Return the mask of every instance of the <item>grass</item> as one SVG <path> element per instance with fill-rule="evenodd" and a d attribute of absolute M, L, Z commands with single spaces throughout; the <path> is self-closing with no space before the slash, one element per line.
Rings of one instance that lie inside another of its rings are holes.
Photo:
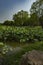
<path fill-rule="evenodd" d="M 19 65 L 20 60 L 23 54 L 24 54 L 29 51 L 34 50 L 39 50 L 43 51 L 43 41 L 39 42 L 37 42 L 29 44 L 26 44 L 19 47 L 22 47 L 22 50 L 21 51 L 10 56 L 6 56 L 7 58 L 5 60 L 5 65 Z M 18 44 L 17 45 L 18 47 Z M 4 65 L 4 64 L 3 63 L 3 65 Z"/>

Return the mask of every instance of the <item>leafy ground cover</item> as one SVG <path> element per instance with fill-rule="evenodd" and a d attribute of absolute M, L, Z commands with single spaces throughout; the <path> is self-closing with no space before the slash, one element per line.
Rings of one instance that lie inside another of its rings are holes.
<path fill-rule="evenodd" d="M 43 41 L 43 30 L 40 26 L 32 27 L 27 26 L 26 28 L 26 26 L 22 27 L 15 27 L 11 26 L 13 27 L 7 26 L 1 26 L 0 29 L 0 41 L 6 42 L 7 41 L 12 41 L 22 43 L 34 42 L 39 41 Z"/>

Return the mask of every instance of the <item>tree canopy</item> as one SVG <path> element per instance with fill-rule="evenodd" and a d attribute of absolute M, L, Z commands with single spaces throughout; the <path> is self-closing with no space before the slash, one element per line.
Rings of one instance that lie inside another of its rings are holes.
<path fill-rule="evenodd" d="M 35 19 L 38 24 L 38 20 L 36 19 L 39 19 L 39 26 L 40 24 L 43 28 L 43 0 L 36 0 L 36 2 L 33 2 L 33 3 L 30 10 L 31 16 L 34 14 L 36 14 L 35 17 L 36 17 L 37 14 L 37 16 L 38 18 Z M 33 18 L 34 18 L 34 17 L 33 16 Z"/>
<path fill-rule="evenodd" d="M 36 13 L 39 17 L 43 15 L 43 0 L 36 0 L 36 2 L 33 2 L 33 3 L 30 10 L 31 14 Z"/>
<path fill-rule="evenodd" d="M 6 20 L 6 22 L 5 20 L 3 24 L 6 25 L 10 25 L 10 26 L 14 25 L 14 21 L 12 21 Z"/>
<path fill-rule="evenodd" d="M 13 20 L 15 21 L 15 25 L 25 25 L 25 24 L 27 21 L 29 17 L 29 15 L 27 11 L 24 11 L 22 10 L 17 13 L 18 14 L 13 15 Z"/>
<path fill-rule="evenodd" d="M 21 10 L 21 11 L 18 12 L 13 15 L 13 21 L 6 20 L 6 21 L 2 24 L 7 25 L 20 26 L 39 26 L 39 25 L 43 27 L 43 0 L 36 0 L 36 2 L 33 2 L 33 3 L 30 10 L 30 14 L 26 11 Z"/>

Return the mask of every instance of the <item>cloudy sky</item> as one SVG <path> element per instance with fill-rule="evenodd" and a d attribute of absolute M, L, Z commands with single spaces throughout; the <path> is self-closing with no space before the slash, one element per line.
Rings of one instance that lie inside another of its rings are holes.
<path fill-rule="evenodd" d="M 13 16 L 13 14 L 14 14 L 19 11 L 22 10 L 28 11 L 28 13 L 30 9 L 32 4 L 35 0 L 0 0 L 0 22 L 2 22 L 6 20 L 11 20 Z"/>

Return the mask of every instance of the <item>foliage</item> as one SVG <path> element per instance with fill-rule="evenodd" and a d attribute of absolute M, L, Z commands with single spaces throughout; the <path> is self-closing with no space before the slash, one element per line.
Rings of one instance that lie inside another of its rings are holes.
<path fill-rule="evenodd" d="M 40 20 L 40 24 L 42 27 L 43 29 L 43 16 L 42 16 L 38 19 Z"/>
<path fill-rule="evenodd" d="M 39 20 L 39 18 L 36 13 L 32 13 L 34 14 L 31 14 L 30 21 L 30 25 L 33 26 L 39 26 L 40 25 Z"/>
<path fill-rule="evenodd" d="M 43 0 L 36 0 L 36 2 L 33 2 L 32 6 L 31 6 L 30 13 L 32 16 L 35 13 L 36 15 L 35 15 L 36 18 L 35 20 L 33 19 L 33 20 L 36 21 L 37 24 L 38 24 L 38 22 L 39 22 L 39 25 L 41 25 L 43 29 Z M 39 21 L 37 20 L 37 17 L 38 17 Z M 37 17 L 36 16 L 37 15 Z M 33 17 L 33 18 L 35 18 Z"/>
<path fill-rule="evenodd" d="M 32 42 L 39 41 L 43 40 L 43 29 L 40 27 L 36 27 L 32 28 L 27 26 L 28 27 L 12 27 L 8 26 L 7 28 L 7 26 L 3 27 L 3 25 L 1 30 L 0 28 L 0 41 L 2 42 L 3 41 L 4 42 L 11 41 L 23 43 L 21 42 L 25 43 L 23 42 Z"/>
<path fill-rule="evenodd" d="M 7 20 L 5 21 L 4 21 L 3 25 L 12 26 L 14 25 L 14 21 L 11 21 Z"/>
<path fill-rule="evenodd" d="M 36 0 L 36 2 L 33 2 L 33 3 L 30 10 L 31 14 L 36 13 L 39 17 L 43 15 L 43 0 Z"/>
<path fill-rule="evenodd" d="M 15 25 L 19 26 L 20 24 L 20 26 L 25 25 L 27 25 L 24 23 L 26 23 L 29 17 L 29 15 L 27 11 L 24 11 L 22 10 L 17 13 L 18 14 L 13 15 L 13 20 L 15 21 Z"/>

